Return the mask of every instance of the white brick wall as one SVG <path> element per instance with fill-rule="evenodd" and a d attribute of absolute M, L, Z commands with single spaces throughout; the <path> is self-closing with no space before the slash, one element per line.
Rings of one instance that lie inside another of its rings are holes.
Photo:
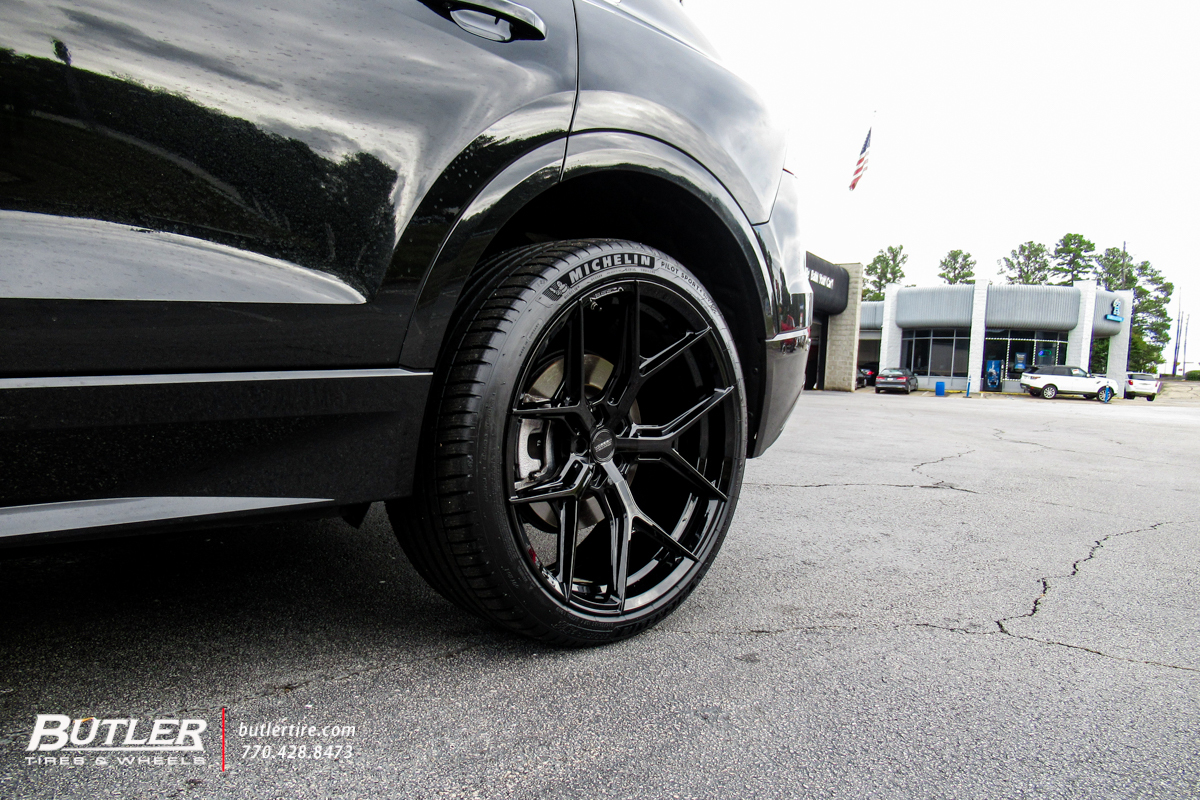
<path fill-rule="evenodd" d="M 885 287 L 880 352 L 880 370 L 888 368 L 900 368 L 902 331 L 896 321 L 896 316 L 898 293 L 900 288 L 900 284 L 890 284 Z"/>
<path fill-rule="evenodd" d="M 1094 280 L 1080 280 L 1073 284 L 1081 293 L 1078 321 L 1075 328 L 1068 333 L 1066 365 L 1077 366 L 1086 371 L 1089 369 L 1097 286 Z"/>
<path fill-rule="evenodd" d="M 847 308 L 840 314 L 830 316 L 826 334 L 827 339 L 824 389 L 828 390 L 853 392 L 855 388 L 861 307 L 861 292 L 863 276 L 863 264 L 840 264 L 849 275 Z"/>
<path fill-rule="evenodd" d="M 968 379 L 971 392 L 981 391 L 982 386 L 982 375 L 985 350 L 986 318 L 988 291 L 990 282 L 976 282 L 973 301 L 969 357 Z"/>

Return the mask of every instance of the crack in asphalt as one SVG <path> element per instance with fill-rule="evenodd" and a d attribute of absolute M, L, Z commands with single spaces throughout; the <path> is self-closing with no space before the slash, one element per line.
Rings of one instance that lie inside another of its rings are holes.
<path fill-rule="evenodd" d="M 1051 588 L 1051 579 L 1069 579 L 1077 576 L 1082 565 L 1093 559 L 1109 540 L 1119 537 L 1156 530 L 1161 527 L 1169 525 L 1187 524 L 1191 521 L 1164 521 L 1142 528 L 1110 534 L 1097 540 L 1090 546 L 1087 555 L 1072 562 L 1070 572 L 1064 575 L 1044 576 L 1038 579 L 1043 590 L 1034 600 L 1030 611 L 1024 614 L 1007 617 L 994 621 L 997 631 L 984 631 L 925 623 L 917 623 L 917 627 L 923 627 L 973 635 L 993 636 L 998 635 L 1077 650 L 1115 660 L 1193 672 L 1200 672 L 1198 668 L 1147 660 L 1129 658 L 1110 654 L 1095 649 L 1056 640 L 1047 640 L 1015 633 L 1007 628 L 1005 623 L 1020 619 L 1028 619 L 1036 616 Z"/>
<path fill-rule="evenodd" d="M 962 488 L 943 480 L 938 480 L 930 484 L 907 483 L 855 482 L 804 484 L 743 481 L 744 486 L 756 486 L 817 489 L 822 488 L 867 487 L 913 489 L 949 490 L 972 494 L 982 494 L 978 491 Z M 912 471 L 933 481 L 933 477 L 921 471 L 921 468 L 956 458 L 960 458 L 976 451 L 972 449 L 963 452 L 945 456 L 934 460 L 919 463 L 912 467 Z"/>
<path fill-rule="evenodd" d="M 929 479 L 934 480 L 933 476 L 929 475 L 921 470 L 921 468 L 941 463 L 953 459 L 961 458 L 974 452 L 974 449 L 970 449 L 963 452 L 950 455 L 934 460 L 919 463 L 912 467 L 912 471 Z M 935 485 L 924 488 L 945 488 L 975 494 L 979 493 L 971 490 L 962 489 L 945 481 L 938 481 Z"/>
<path fill-rule="evenodd" d="M 858 631 L 873 626 L 867 625 L 862 626 L 834 625 L 806 625 L 780 628 L 752 628 L 741 630 L 693 630 L 681 629 L 670 631 L 663 631 L 663 633 L 681 634 L 691 636 L 773 636 L 791 633 L 812 633 L 824 631 Z"/>
<path fill-rule="evenodd" d="M 1091 457 L 1114 458 L 1142 463 L 1183 467 L 1191 467 L 1191 464 L 1179 464 L 1172 462 L 1165 462 L 1111 453 L 1101 453 L 1090 451 L 1082 451 L 1048 445 L 1041 443 L 1004 437 L 1005 432 L 1003 429 L 993 428 L 993 437 L 1002 442 L 1028 445 L 1056 452 L 1077 454 Z"/>
<path fill-rule="evenodd" d="M 941 463 L 948 460 L 956 458 L 960 458 L 974 452 L 974 448 L 961 453 L 945 456 L 941 458 L 929 461 L 919 463 L 912 468 L 913 471 L 923 475 L 925 473 L 920 472 L 920 468 L 926 466 Z M 933 477 L 931 476 L 925 475 L 925 477 Z"/>
<path fill-rule="evenodd" d="M 1081 565 L 1095 558 L 1099 550 L 1103 549 L 1105 543 L 1114 538 L 1152 531 L 1166 525 L 1183 524 L 1178 522 L 1164 521 L 1142 528 L 1110 534 L 1095 541 L 1090 547 L 1086 556 L 1077 560 L 1072 563 L 1070 572 L 1064 575 L 1044 576 L 1039 579 L 1043 590 L 1035 599 L 1029 613 L 1008 617 L 995 621 L 1000 631 L 1008 635 L 1014 635 L 1005 628 L 1004 623 L 1015 619 L 1030 618 L 1036 615 L 1042 602 L 1051 588 L 1050 579 L 1067 579 L 1075 577 L 1079 573 Z"/>
<path fill-rule="evenodd" d="M 838 483 L 804 484 L 752 482 L 744 481 L 743 486 L 755 486 L 793 488 L 831 488 L 854 487 L 868 487 L 914 489 L 942 489 L 974 494 L 980 494 L 979 492 L 955 486 L 944 481 L 933 484 L 906 484 L 884 483 Z"/>
<path fill-rule="evenodd" d="M 1091 648 L 1054 640 L 1049 640 L 1012 633 L 1006 630 L 998 631 L 982 631 L 950 626 L 943 626 L 930 623 L 916 623 L 915 627 L 920 627 L 974 636 L 1001 636 L 1016 639 L 1020 639 L 1041 644 L 1056 646 L 1077 650 L 1109 659 L 1123 661 L 1129 663 L 1141 664 L 1199 673 L 1200 669 L 1196 668 L 1162 662 L 1129 658 L 1110 654 Z"/>

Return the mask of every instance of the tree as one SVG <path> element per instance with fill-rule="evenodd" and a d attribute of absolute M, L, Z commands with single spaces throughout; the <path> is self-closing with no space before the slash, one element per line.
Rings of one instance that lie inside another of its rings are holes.
<path fill-rule="evenodd" d="M 1092 275 L 1095 261 L 1095 244 L 1079 234 L 1068 233 L 1056 244 L 1053 256 L 1054 263 L 1051 269 L 1051 275 L 1058 285 L 1070 285 L 1076 281 L 1086 279 Z"/>
<path fill-rule="evenodd" d="M 1049 279 L 1050 265 L 1046 245 L 1028 240 L 1011 252 L 1010 256 L 1001 258 L 997 262 L 1000 267 L 1000 274 L 1011 284 L 1026 284 L 1045 285 Z"/>
<path fill-rule="evenodd" d="M 876 256 L 865 269 L 865 278 L 863 290 L 863 299 L 867 301 L 884 300 L 884 288 L 891 283 L 897 283 L 904 278 L 903 264 L 908 260 L 908 254 L 903 253 L 903 245 L 898 246 L 889 246 L 884 250 L 880 250 Z"/>
<path fill-rule="evenodd" d="M 1162 360 L 1162 351 L 1170 336 L 1171 319 L 1168 310 L 1174 286 L 1148 261 L 1134 263 L 1133 258 L 1122 249 L 1111 247 L 1095 259 L 1095 274 L 1098 281 L 1110 290 L 1132 290 L 1134 294 L 1133 308 L 1129 309 L 1131 332 L 1128 367 L 1130 371 L 1145 372 L 1154 370 Z M 1109 339 L 1103 338 L 1094 340 L 1092 352 L 1097 364 L 1107 364 Z"/>
<path fill-rule="evenodd" d="M 1134 288 L 1134 306 L 1131 310 L 1131 341 L 1129 366 L 1132 371 L 1148 371 L 1155 368 L 1162 360 L 1162 351 L 1170 337 L 1171 320 L 1168 310 L 1174 287 L 1172 283 L 1165 280 L 1162 274 L 1147 261 L 1143 261 L 1133 266 L 1138 281 Z"/>
<path fill-rule="evenodd" d="M 937 274 L 949 284 L 961 284 L 973 281 L 975 276 L 974 269 L 977 263 L 970 253 L 955 249 L 948 252 L 947 256 L 940 261 L 941 271 Z"/>
<path fill-rule="evenodd" d="M 1133 263 L 1133 258 L 1121 248 L 1110 247 L 1106 249 L 1104 253 L 1096 257 L 1094 271 L 1098 283 L 1112 291 L 1127 290 L 1134 288 L 1137 282 L 1136 272 Z"/>

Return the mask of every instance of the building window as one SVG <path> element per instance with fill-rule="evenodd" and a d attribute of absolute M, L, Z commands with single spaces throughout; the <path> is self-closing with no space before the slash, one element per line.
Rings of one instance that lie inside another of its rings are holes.
<path fill-rule="evenodd" d="M 984 374 L 998 361 L 1001 380 L 1019 381 L 1026 368 L 1036 365 L 1064 365 L 1066 356 L 1067 333 L 1055 331 L 1032 331 L 1001 329 L 987 329 L 985 335 Z"/>
<path fill-rule="evenodd" d="M 903 331 L 902 341 L 901 366 L 922 377 L 966 377 L 969 369 L 969 351 L 970 329 L 915 329 Z"/>

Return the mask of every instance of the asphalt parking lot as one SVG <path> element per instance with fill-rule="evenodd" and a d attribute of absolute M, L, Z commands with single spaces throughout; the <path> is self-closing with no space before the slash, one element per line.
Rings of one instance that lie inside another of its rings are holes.
<path fill-rule="evenodd" d="M 0 553 L 5 606 L 0 652 L 0 798 L 251 798 L 470 797 L 497 798 L 1194 798 L 1200 795 L 1200 506 L 1200 405 L 1166 395 L 1157 402 L 874 395 L 809 392 L 771 453 L 750 464 L 735 525 L 711 572 L 689 602 L 661 626 L 620 645 L 585 651 L 551 650 L 510 637 L 458 611 L 426 588 L 407 563 L 377 506 L 359 531 L 336 520 L 118 540 Z M 37 713 L 106 718 L 206 719 L 204 765 L 29 765 L 25 750 Z M 354 729 L 340 739 L 255 739 L 237 732 L 264 723 Z M 277 756 L 280 743 L 351 746 L 338 760 Z M 227 709 L 226 771 L 219 766 L 221 708 Z"/>

